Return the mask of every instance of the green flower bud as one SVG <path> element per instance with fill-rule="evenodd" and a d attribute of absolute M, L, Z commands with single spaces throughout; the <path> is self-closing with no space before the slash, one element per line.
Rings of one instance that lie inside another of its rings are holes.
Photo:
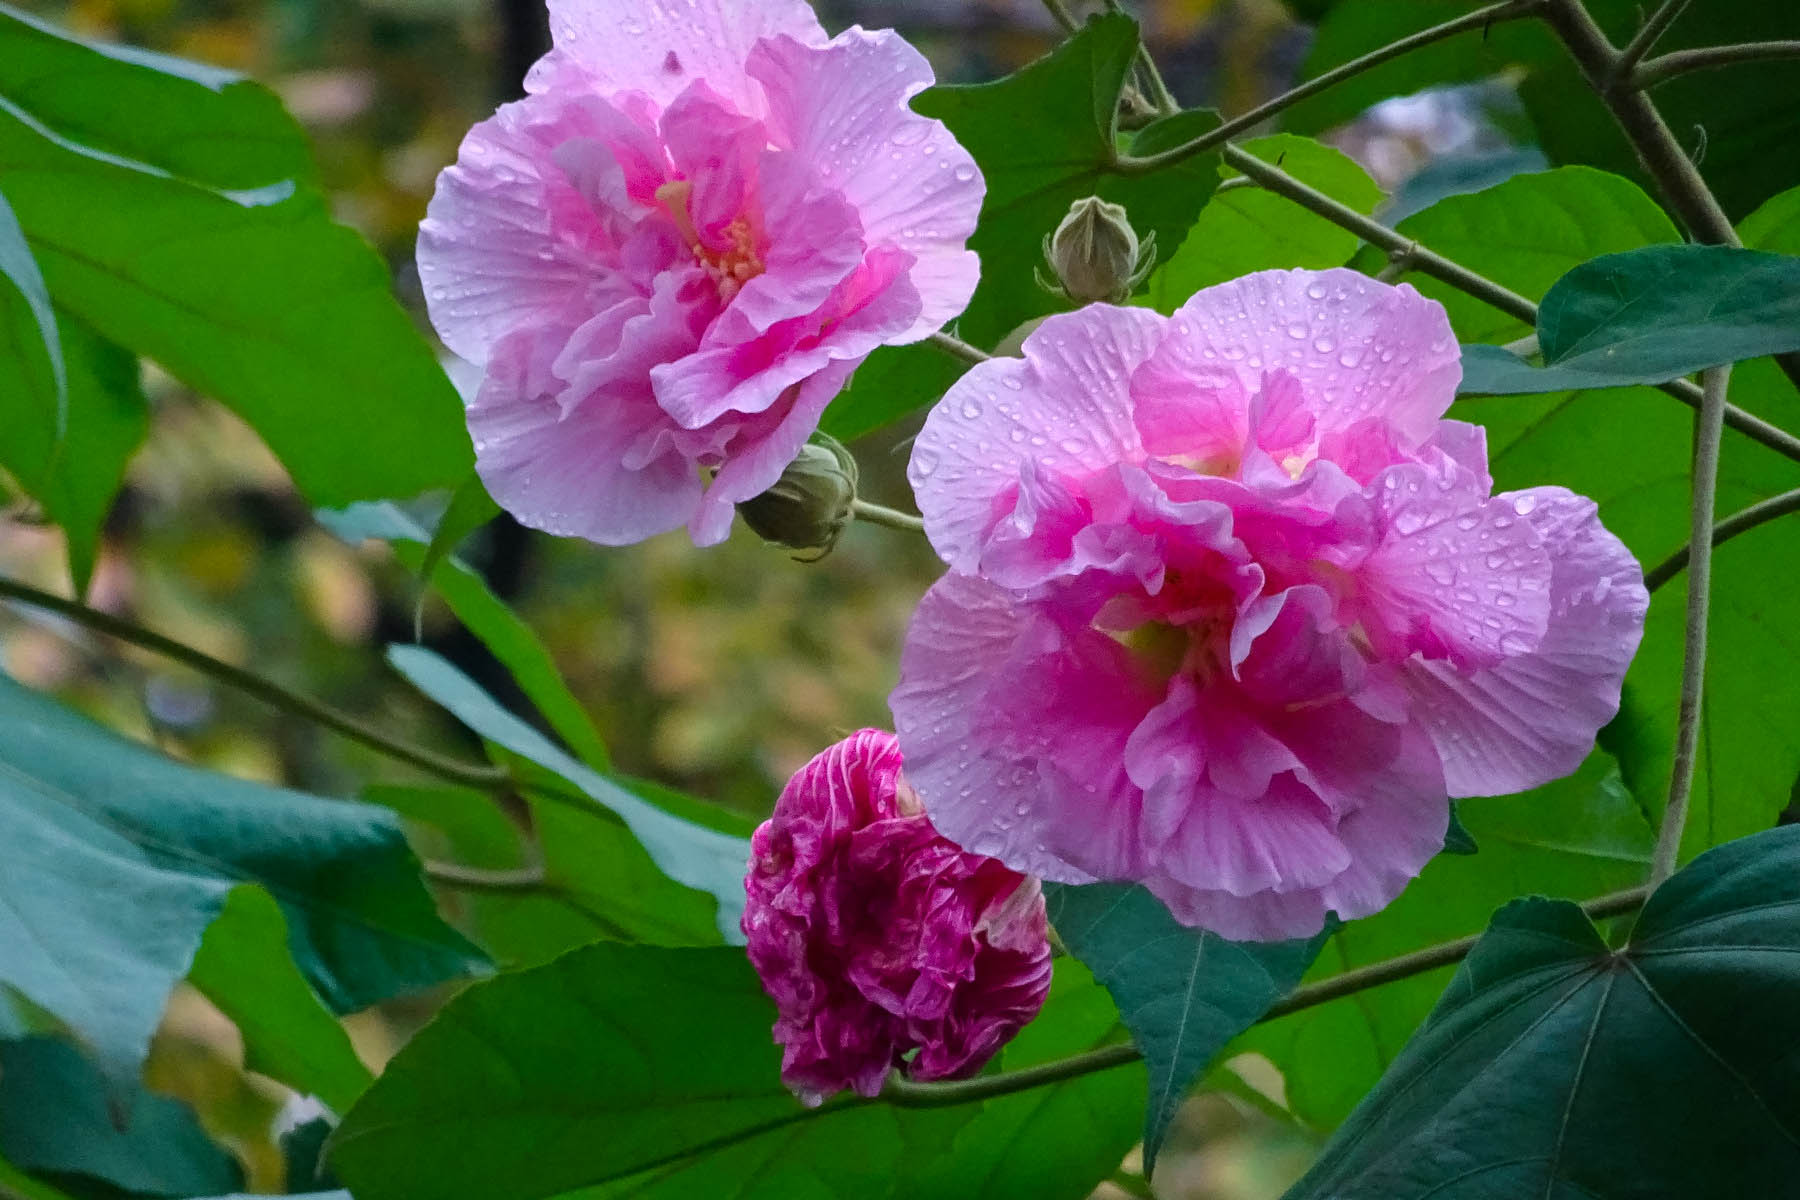
<path fill-rule="evenodd" d="M 815 561 L 829 554 L 851 519 L 859 474 L 853 457 L 841 444 L 823 434 L 815 434 L 770 490 L 737 505 L 737 511 L 751 529 L 767 542 L 814 554 L 804 561 Z"/>
<path fill-rule="evenodd" d="M 1045 237 L 1044 252 L 1051 275 L 1038 274 L 1040 284 L 1078 304 L 1098 302 L 1123 303 L 1147 275 L 1155 260 L 1155 235 L 1149 235 L 1141 246 L 1123 207 L 1092 196 L 1076 201 L 1052 235 Z"/>

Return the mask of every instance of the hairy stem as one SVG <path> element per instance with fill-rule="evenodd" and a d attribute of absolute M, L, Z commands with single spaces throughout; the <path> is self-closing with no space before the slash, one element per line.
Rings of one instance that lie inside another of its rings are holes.
<path fill-rule="evenodd" d="M 882 1099 L 901 1107 L 943 1107 L 1014 1093 L 1139 1061 L 1142 1053 L 1126 1042 L 1019 1070 L 953 1082 L 923 1083 L 891 1077 L 881 1093 Z M 1257 1020 L 1259 1024 L 1358 992 L 1457 963 L 1468 955 L 1482 935 L 1476 934 L 1362 967 L 1296 989 Z M 1651 889 L 1640 887 L 1591 900 L 1580 906 L 1593 919 L 1631 912 L 1643 904 Z"/>
<path fill-rule="evenodd" d="M 1155 154 L 1141 157 L 1119 156 L 1113 167 L 1118 173 L 1130 175 L 1152 172 L 1220 146 L 1284 110 L 1343 81 L 1421 47 L 1467 31 L 1485 29 L 1499 23 L 1525 17 L 1540 8 L 1543 0 L 1503 0 L 1404 38 L 1336 67 L 1234 118 L 1188 142 Z M 1160 73 L 1151 78 L 1160 85 Z"/>
<path fill-rule="evenodd" d="M 985 361 L 992 356 L 978 348 L 947 333 L 937 332 L 925 339 L 931 344 L 944 351 L 969 363 L 974 364 Z"/>
<path fill-rule="evenodd" d="M 852 511 L 856 519 L 874 524 L 905 531 L 923 533 L 924 527 L 921 517 L 859 499 L 852 500 Z"/>
<path fill-rule="evenodd" d="M 1800 511 L 1800 489 L 1794 489 L 1750 506 L 1721 520 L 1713 526 L 1711 544 L 1714 549 L 1738 535 L 1774 519 Z M 1691 548 L 1686 544 L 1645 575 L 1645 586 L 1653 593 L 1669 582 L 1688 566 Z"/>
<path fill-rule="evenodd" d="M 1643 63 L 1630 76 L 1632 85 L 1646 91 L 1682 74 L 1718 67 L 1756 61 L 1800 58 L 1800 40 L 1783 40 L 1699 48 L 1668 53 Z"/>
<path fill-rule="evenodd" d="M 311 721 L 379 752 L 450 782 L 486 790 L 512 786 L 510 773 L 501 768 L 455 760 L 388 735 L 343 712 L 243 668 L 236 667 L 172 639 L 86 605 L 39 590 L 13 580 L 0 578 L 0 596 L 35 608 L 53 612 L 90 629 L 168 658 L 288 713 Z"/>
<path fill-rule="evenodd" d="M 1613 116 L 1661 194 L 1697 241 L 1736 248 L 1742 244 L 1729 218 L 1637 79 L 1621 75 L 1622 53 L 1614 48 L 1581 0 L 1549 0 L 1543 13 L 1592 87 Z M 1800 354 L 1782 354 L 1775 359 L 1790 379 L 1800 388 Z"/>
<path fill-rule="evenodd" d="M 1628 78 L 1636 65 L 1653 47 L 1656 42 L 1690 4 L 1691 0 L 1667 0 L 1646 20 L 1638 32 L 1620 53 L 1614 67 L 1613 83 Z"/>
<path fill-rule="evenodd" d="M 1696 416 L 1692 476 L 1692 493 L 1684 654 L 1675 749 L 1668 796 L 1648 880 L 1653 887 L 1674 872 L 1687 814 L 1697 758 L 1704 683 L 1715 505 L 1722 420 L 1730 366 L 1711 368 L 1703 374 L 1704 403 Z"/>

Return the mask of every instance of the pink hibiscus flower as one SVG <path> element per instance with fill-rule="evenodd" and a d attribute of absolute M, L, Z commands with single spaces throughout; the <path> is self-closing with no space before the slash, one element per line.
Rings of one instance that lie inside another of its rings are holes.
<path fill-rule="evenodd" d="M 1441 307 L 1408 288 L 1340 270 L 1259 273 L 1198 293 L 1173 317 L 1104 305 L 1049 319 L 1024 342 L 1024 359 L 994 359 L 971 370 L 929 415 L 909 468 L 931 541 L 952 569 L 924 598 L 908 635 L 893 709 L 909 772 L 939 830 L 968 848 L 1049 880 L 1141 880 L 1182 921 L 1244 940 L 1313 934 L 1330 911 L 1349 920 L 1382 909 L 1443 845 L 1450 797 L 1514 793 L 1571 772 L 1619 705 L 1621 680 L 1639 641 L 1648 600 L 1638 563 L 1599 522 L 1593 502 L 1555 486 L 1492 495 L 1482 429 L 1443 418 L 1460 376 L 1459 351 Z"/>
<path fill-rule="evenodd" d="M 940 123 L 912 113 L 907 101 L 933 81 L 928 63 L 893 32 L 851 29 L 829 41 L 803 0 L 550 0 L 554 48 L 528 74 L 527 95 L 469 131 L 456 164 L 442 173 L 419 238 L 418 260 L 433 323 L 450 349 L 486 369 L 468 416 L 480 473 L 493 497 L 527 524 L 608 544 L 627 544 L 686 523 L 697 544 L 725 538 L 735 504 L 772 487 L 857 365 L 877 346 L 921 340 L 963 309 L 977 282 L 977 259 L 966 248 L 985 190 L 974 162 Z"/>
<path fill-rule="evenodd" d="M 845 1088 L 874 1097 L 893 1068 L 927 1081 L 975 1072 L 1042 1007 L 1052 977 L 1044 901 L 1039 883 L 990 858 L 967 853 L 935 831 L 901 773 L 901 755 L 892 734 L 864 729 L 817 756 L 788 782 L 769 821 L 754 832 L 743 923 L 749 957 L 779 1010 L 774 1035 L 784 1047 L 782 1078 L 809 1104 Z"/>

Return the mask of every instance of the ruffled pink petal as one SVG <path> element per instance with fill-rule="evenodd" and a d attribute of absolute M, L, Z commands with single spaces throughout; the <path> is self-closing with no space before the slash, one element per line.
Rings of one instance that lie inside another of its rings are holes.
<path fill-rule="evenodd" d="M 760 43 L 750 57 L 747 70 L 767 87 L 773 140 L 816 165 L 824 182 L 842 193 L 858 211 L 869 243 L 897 246 L 914 256 L 913 280 L 923 301 L 918 318 L 895 342 L 913 341 L 936 330 L 964 309 L 977 283 L 979 263 L 965 243 L 974 230 L 986 188 L 973 159 L 940 122 L 912 112 L 909 99 L 935 81 L 929 63 L 892 30 L 868 31 L 852 27 L 824 46 L 809 45 L 804 38 L 775 37 Z"/>
<path fill-rule="evenodd" d="M 1077 312 L 1050 317 L 1023 342 L 1024 359 L 994 358 L 969 370 L 931 411 L 915 443 L 908 471 L 933 546 L 954 570 L 975 571 L 983 541 L 1027 459 L 1074 480 L 1117 463 L 1142 459 L 1142 448 L 1131 420 L 1126 380 L 1151 351 L 1166 321 L 1148 310 L 1091 305 Z"/>
<path fill-rule="evenodd" d="M 522 335 L 502 342 L 488 364 L 486 376 L 467 416 L 477 453 L 477 470 L 492 497 L 523 523 L 559 535 L 579 536 L 607 545 L 629 544 L 682 525 L 700 499 L 701 482 L 692 465 L 677 453 L 664 453 L 641 463 L 626 463 L 630 449 L 659 419 L 647 395 L 595 396 L 565 413 L 558 399 L 531 384 L 529 336 Z"/>
<path fill-rule="evenodd" d="M 1427 439 L 1450 404 L 1461 376 L 1460 352 L 1442 307 L 1405 284 L 1386 285 L 1352 270 L 1258 272 L 1197 292 L 1171 317 L 1175 344 L 1164 350 L 1210 389 L 1221 371 L 1235 377 L 1237 393 L 1246 399 L 1262 390 L 1265 372 L 1284 370 L 1295 376 L 1323 435 L 1371 416 L 1380 417 L 1413 445 Z"/>
<path fill-rule="evenodd" d="M 1137 676 L 1122 645 L 1090 630 L 1069 634 L 1018 605 L 1005 592 L 973 577 L 950 573 L 933 585 L 915 613 L 902 654 L 900 682 L 889 700 L 910 777 L 939 831 L 970 851 L 998 858 L 1014 869 L 1065 883 L 1128 877 L 1139 864 L 1136 791 L 1123 770 L 1123 752 L 1130 733 L 1159 698 L 1156 686 Z"/>
<path fill-rule="evenodd" d="M 761 38 L 786 35 L 814 45 L 827 39 L 811 7 L 802 0 L 601 0 L 549 0 L 549 22 L 555 49 L 532 67 L 526 78 L 527 91 L 540 92 L 583 84 L 607 92 L 641 91 L 659 106 L 667 106 L 693 81 L 702 80 L 746 115 L 761 115 L 765 110 L 762 89 L 746 75 L 744 63 Z"/>
<path fill-rule="evenodd" d="M 1592 749 L 1597 731 L 1618 712 L 1623 677 L 1638 647 L 1649 601 L 1640 566 L 1623 544 L 1600 524 L 1594 502 L 1561 488 L 1540 487 L 1495 497 L 1532 525 L 1549 551 L 1552 564 L 1548 626 L 1535 651 L 1484 670 L 1462 673 L 1447 663 L 1415 660 L 1404 665 L 1405 681 L 1442 758 L 1450 792 L 1454 796 L 1502 795 L 1526 790 L 1573 772 Z"/>
<path fill-rule="evenodd" d="M 1430 659 L 1447 659 L 1461 669 L 1495 665 L 1533 649 L 1544 634 L 1551 608 L 1552 562 L 1533 522 L 1524 519 L 1507 498 L 1487 498 L 1475 479 L 1458 471 L 1437 472 L 1414 463 L 1385 470 L 1373 487 L 1382 530 L 1381 542 L 1359 570 L 1367 628 L 1377 652 L 1394 661 L 1416 652 Z"/>
<path fill-rule="evenodd" d="M 441 173 L 418 240 L 418 265 L 431 320 L 449 349 L 475 364 L 484 364 L 496 341 L 517 328 L 550 326 L 571 329 L 632 290 L 610 265 L 611 236 L 554 159 L 555 148 L 571 138 L 594 138 L 598 133 L 592 109 L 545 98 L 530 98 L 501 108 L 466 134 L 456 163 Z"/>

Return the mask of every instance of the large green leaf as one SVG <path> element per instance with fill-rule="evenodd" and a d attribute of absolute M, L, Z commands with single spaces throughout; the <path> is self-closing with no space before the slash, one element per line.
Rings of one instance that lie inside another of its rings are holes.
<path fill-rule="evenodd" d="M 229 405 L 258 431 L 314 504 L 341 504 L 457 484 L 468 475 L 472 458 L 458 398 L 431 351 L 394 300 L 381 262 L 355 234 L 331 222 L 321 197 L 288 171 L 288 151 L 272 153 L 253 193 L 227 193 L 178 176 L 161 164 L 123 156 L 81 140 L 105 109 L 104 90 L 124 74 L 136 79 L 149 68 L 69 42 L 56 42 L 55 58 L 69 63 L 47 78 L 0 71 L 0 176 L 56 305 L 111 341 L 155 360 L 190 386 Z M 247 122 L 266 106 L 243 95 L 152 71 L 155 113 L 192 113 L 201 132 Z M 192 143 L 165 134 L 115 137 L 214 180 L 230 173 L 220 149 L 199 136 Z M 277 147 L 289 136 L 277 114 L 267 121 Z M 137 115 L 117 117 L 127 130 Z M 138 84 L 119 82 L 128 96 Z"/>
<path fill-rule="evenodd" d="M 455 667 L 431 651 L 415 646 L 392 646 L 387 653 L 390 661 L 409 681 L 485 739 L 543 769 L 574 800 L 578 810 L 562 812 L 561 817 L 591 825 L 618 819 L 670 880 L 711 895 L 717 903 L 717 929 L 727 941 L 742 941 L 737 922 L 744 905 L 743 877 L 749 855 L 747 840 L 672 814 L 578 762 L 516 716 L 508 712 Z M 558 839 L 546 833 L 546 846 L 556 845 Z M 598 870 L 600 863 L 582 864 L 581 869 Z M 593 801 L 592 810 L 583 805 L 582 798 Z M 540 821 L 550 811 L 540 806 Z"/>
<path fill-rule="evenodd" d="M 1234 943 L 1209 932 L 1179 925 L 1157 899 L 1141 887 L 1122 884 L 1046 885 L 1050 919 L 1064 945 L 1105 984 L 1147 1065 L 1149 1088 L 1144 1130 L 1145 1170 L 1152 1170 L 1164 1134 L 1192 1084 L 1228 1042 L 1256 1022 L 1274 1002 L 1293 989 L 1317 955 L 1327 935 L 1276 943 Z"/>
<path fill-rule="evenodd" d="M 1034 283 L 1034 267 L 1042 261 L 1042 244 L 1076 200 L 1096 193 L 1125 206 L 1141 239 L 1154 232 L 1164 258 L 1178 247 L 1218 180 L 1216 154 L 1201 155 L 1153 174 L 1123 177 L 1109 171 L 1115 153 L 1117 101 L 1139 45 L 1137 24 L 1120 12 L 1096 17 L 1052 54 L 995 83 L 931 88 L 914 101 L 918 111 L 944 121 L 979 163 L 988 187 L 978 228 L 970 244 L 982 258 L 982 281 L 959 327 L 962 335 L 987 346 L 1023 321 L 1055 310 L 1058 302 Z M 1133 153 L 1151 153 L 1192 137 L 1217 123 L 1212 113 L 1184 113 L 1140 130 L 1130 142 Z"/>
<path fill-rule="evenodd" d="M 257 188 L 281 179 L 309 180 L 316 174 L 303 132 L 271 92 L 233 72 L 127 46 L 86 43 L 10 6 L 0 3 L 0 96 L 66 137 L 85 146 L 156 167 L 181 178 L 219 189 Z"/>
<path fill-rule="evenodd" d="M 1590 259 L 1570 271 L 1544 294 L 1537 323 L 1544 368 L 1536 369 L 1493 347 L 1473 347 L 1477 354 L 1465 353 L 1463 391 L 1496 394 L 1665 382 L 1716 365 L 1800 349 L 1800 257 L 1716 246 L 1678 245 L 1652 247 Z"/>
<path fill-rule="evenodd" d="M 68 419 L 60 453 L 52 459 L 47 479 L 34 490 L 45 511 L 65 532 L 70 568 L 77 592 L 85 591 L 93 570 L 100 532 L 123 479 L 128 462 L 143 441 L 149 422 L 148 408 L 140 384 L 140 365 L 137 356 L 103 339 L 65 313 L 57 316 L 68 381 Z"/>
<path fill-rule="evenodd" d="M 1158 311 L 1168 315 L 1196 291 L 1260 269 L 1297 267 L 1317 269 L 1344 265 L 1362 244 L 1356 235 L 1260 187 L 1239 186 L 1212 197 L 1177 250 L 1149 280 L 1146 301 Z M 1381 201 L 1384 193 L 1358 164 L 1334 148 L 1295 135 L 1276 135 L 1239 143 L 1242 149 L 1266 161 L 1280 164 L 1281 169 L 1357 211 L 1370 214 Z M 1221 177 L 1228 180 L 1240 173 L 1221 165 Z"/>
<path fill-rule="evenodd" d="M 0 463 L 32 491 L 40 485 L 61 446 L 68 419 L 67 378 L 56 320 L 42 275 L 13 210 L 0 193 L 0 369 L 10 381 L 7 403 L 0 412 Z"/>
<path fill-rule="evenodd" d="M 1339 1200 L 1522 1196 L 1614 1198 L 1790 1195 L 1800 1166 L 1800 1093 L 1792 1058 L 1800 1029 L 1800 830 L 1789 826 L 1709 851 L 1656 891 L 1622 950 L 1611 949 L 1575 905 L 1539 899 L 1518 900 L 1497 915 L 1419 1034 L 1289 1197 Z"/>
<path fill-rule="evenodd" d="M 529 971 L 505 975 L 462 992 L 402 1050 L 332 1138 L 329 1160 L 359 1200 L 523 1200 L 577 1194 L 584 1200 L 623 1195 L 738 1200 L 885 1196 L 901 1163 L 940 1147 L 953 1131 L 949 1113 L 904 1110 L 852 1100 L 806 1110 L 779 1083 L 780 1056 L 769 1035 L 775 1014 L 743 952 L 728 948 L 668 949 L 600 943 Z"/>
<path fill-rule="evenodd" d="M 962 1118 L 950 1152 L 924 1164 L 918 1176 L 907 1179 L 895 1195 L 930 1197 L 934 1200 L 1082 1200 L 1116 1170 L 1143 1130 L 1136 1112 L 1145 1092 L 1146 1074 L 1142 1064 L 1132 1064 L 985 1101 L 979 1114 Z M 1043 1012 L 1004 1049 L 1000 1064 L 1007 1070 L 1023 1069 L 1098 1048 L 1120 1040 L 1119 1015 L 1109 995 L 1079 962 L 1058 959 L 1052 989 Z"/>
<path fill-rule="evenodd" d="M 236 1189 L 243 1184 L 242 1172 L 232 1157 L 208 1138 L 191 1111 L 177 1101 L 132 1088 L 124 1098 L 104 1081 L 76 1048 L 52 1037 L 0 1043 L 0 1152 L 15 1166 L 50 1175 L 102 1180 L 135 1195 L 178 1197 Z"/>
<path fill-rule="evenodd" d="M 356 1054 L 345 1030 L 321 1002 L 286 950 L 286 923 L 274 898 L 258 887 L 238 887 L 231 892 L 220 915 L 208 926 L 189 973 L 189 981 L 238 1026 L 245 1046 L 245 1066 L 317 1098 L 337 1113 L 345 1112 L 373 1078 Z"/>
<path fill-rule="evenodd" d="M 177 763 L 111 733 L 0 675 L 0 840 L 7 848 L 7 869 L 0 877 L 0 980 L 65 1023 L 94 1053 L 114 1080 L 133 1080 L 172 983 L 186 974 L 206 929 L 240 883 L 258 883 L 277 898 L 288 925 L 288 948 L 311 984 L 336 1011 L 349 1011 L 480 968 L 479 953 L 438 919 L 398 824 L 387 811 L 245 782 Z"/>
<path fill-rule="evenodd" d="M 1459 816 L 1481 848 L 1477 855 L 1439 855 L 1391 906 L 1376 915 L 1349 924 L 1329 940 L 1312 973 L 1317 979 L 1481 931 L 1494 910 L 1522 893 L 1586 899 L 1638 884 L 1646 869 L 1655 834 L 1604 755 L 1596 755 L 1575 775 L 1523 796 L 1463 800 L 1458 805 Z M 1445 968 L 1300 1011 L 1256 1028 L 1240 1041 L 1240 1048 L 1260 1051 L 1284 1071 L 1290 1108 L 1307 1123 L 1327 1129 L 1342 1120 L 1377 1081 L 1427 1014 L 1451 972 Z"/>

